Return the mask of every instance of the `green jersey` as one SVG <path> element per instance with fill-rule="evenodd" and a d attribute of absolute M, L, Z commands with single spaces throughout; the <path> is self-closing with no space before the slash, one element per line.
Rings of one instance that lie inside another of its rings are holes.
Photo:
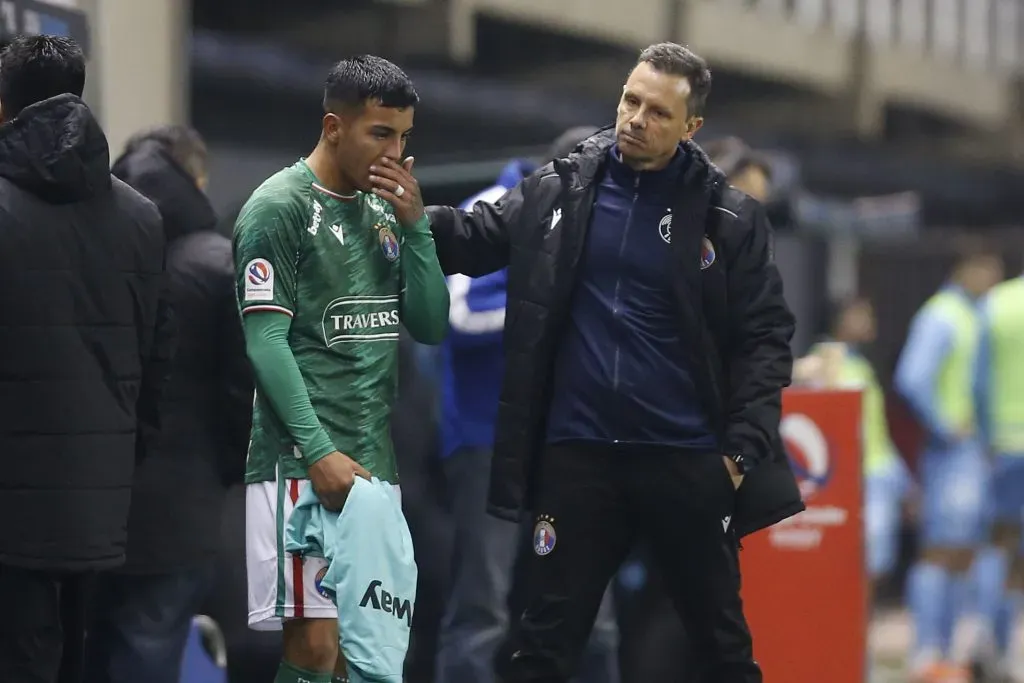
<path fill-rule="evenodd" d="M 375 195 L 362 193 L 346 198 L 322 188 L 303 160 L 269 178 L 253 193 L 237 219 L 234 236 L 238 299 L 243 316 L 258 311 L 276 311 L 293 317 L 287 339 L 316 416 L 336 449 L 351 457 L 380 479 L 397 484 L 396 462 L 389 431 L 391 412 L 397 389 L 397 355 L 402 291 L 402 232 L 389 204 Z M 246 474 L 247 483 L 307 476 L 303 455 L 281 419 L 258 388 L 254 406 L 252 434 Z"/>

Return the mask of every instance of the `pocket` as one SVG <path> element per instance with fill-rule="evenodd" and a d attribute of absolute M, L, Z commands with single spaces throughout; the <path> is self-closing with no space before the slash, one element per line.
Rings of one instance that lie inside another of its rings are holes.
<path fill-rule="evenodd" d="M 715 478 L 720 484 L 724 498 L 728 503 L 727 513 L 731 513 L 733 508 L 737 490 L 733 483 L 732 478 L 727 467 L 724 462 L 724 456 L 716 453 L 712 455 L 712 466 L 715 471 Z"/>

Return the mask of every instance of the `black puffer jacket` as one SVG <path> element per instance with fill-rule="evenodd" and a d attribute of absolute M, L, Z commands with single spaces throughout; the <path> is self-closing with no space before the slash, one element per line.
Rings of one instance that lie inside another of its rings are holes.
<path fill-rule="evenodd" d="M 725 178 L 695 143 L 684 145 L 691 162 L 680 179 L 672 212 L 674 217 L 671 244 L 675 265 L 672 286 L 677 301 L 679 327 L 702 404 L 720 438 L 723 453 L 743 459 L 752 470 L 737 495 L 734 526 L 742 536 L 802 511 L 803 503 L 778 435 L 782 391 L 790 381 L 792 358 L 789 346 L 795 322 L 783 299 L 781 279 L 772 259 L 771 229 L 759 203 L 725 184 Z M 605 130 L 583 142 L 572 155 L 541 168 L 495 204 L 478 203 L 471 213 L 443 206 L 428 208 L 443 270 L 477 276 L 508 266 L 508 294 L 505 335 L 506 367 L 497 424 L 489 508 L 498 516 L 514 518 L 530 504 L 537 457 L 543 447 L 555 360 L 564 331 L 598 182 L 603 175 L 614 132 Z M 707 235 L 717 252 L 714 268 L 700 269 L 702 240 Z"/>
<path fill-rule="evenodd" d="M 107 140 L 87 106 L 78 97 L 63 95 L 26 108 L 17 118 L 0 127 L 0 460 L 0 564 L 69 571 L 110 568 L 123 562 L 128 510 L 137 451 L 144 452 L 145 440 L 136 437 L 158 430 L 158 401 L 173 342 L 169 315 L 162 296 L 165 243 L 160 216 L 152 203 L 110 175 Z"/>
<path fill-rule="evenodd" d="M 249 437 L 253 390 L 235 298 L 235 279 L 230 240 L 214 231 L 218 221 L 207 197 L 157 140 L 144 141 L 114 162 L 113 173 L 154 202 L 161 213 L 168 242 L 167 259 L 168 289 L 177 329 L 177 348 L 160 404 L 161 430 L 157 443 L 137 470 L 129 520 L 126 572 L 149 573 L 195 568 L 211 561 L 221 544 L 220 519 L 227 486 L 242 480 Z"/>

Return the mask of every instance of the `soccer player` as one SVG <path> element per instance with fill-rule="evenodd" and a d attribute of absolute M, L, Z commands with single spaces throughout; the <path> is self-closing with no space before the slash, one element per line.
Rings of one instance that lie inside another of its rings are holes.
<path fill-rule="evenodd" d="M 283 551 L 285 524 L 303 488 L 311 484 L 326 509 L 339 510 L 356 476 L 399 484 L 389 426 L 396 391 L 397 354 L 400 323 L 421 343 L 438 344 L 446 333 L 449 298 L 409 157 L 400 163 L 411 129 L 418 96 L 407 75 L 392 63 L 372 55 L 339 61 L 326 80 L 321 139 L 310 156 L 275 174 L 255 191 L 238 216 L 234 237 L 239 299 L 247 347 L 258 380 L 247 472 L 247 561 L 250 627 L 259 630 L 283 628 L 284 656 L 274 683 L 328 683 L 345 680 L 344 660 L 339 655 L 336 606 L 319 589 L 327 562 L 318 558 L 291 556 Z M 384 163 L 401 171 L 402 185 L 390 192 L 374 191 L 371 172 Z"/>
<path fill-rule="evenodd" d="M 955 625 L 961 611 L 960 586 L 987 534 L 987 490 L 990 480 L 990 469 L 978 430 L 977 413 L 971 390 L 979 335 L 977 300 L 1002 278 L 1002 260 L 983 246 L 968 245 L 959 258 L 948 284 L 930 298 L 915 315 L 894 376 L 894 387 L 912 408 L 927 436 L 919 467 L 922 498 L 920 555 L 908 578 L 907 595 L 915 627 L 915 645 L 911 660 L 911 680 L 920 683 L 966 680 L 967 670 L 952 658 L 951 643 Z"/>

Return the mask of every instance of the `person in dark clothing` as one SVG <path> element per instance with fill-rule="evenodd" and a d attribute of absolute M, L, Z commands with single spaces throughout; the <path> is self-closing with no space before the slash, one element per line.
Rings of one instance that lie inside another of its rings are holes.
<path fill-rule="evenodd" d="M 110 174 L 107 138 L 81 97 L 86 74 L 82 50 L 67 37 L 33 36 L 14 39 L 0 56 L 0 324 L 0 450 L 5 465 L 0 470 L 0 579 L 0 601 L 15 616 L 0 623 L 0 679 L 6 683 L 36 683 L 80 680 L 84 632 L 85 583 L 92 572 L 113 568 L 124 561 L 128 511 L 136 461 L 147 452 L 159 427 L 158 404 L 173 344 L 170 313 L 163 295 L 165 242 L 160 215 L 152 203 Z"/>
<path fill-rule="evenodd" d="M 791 377 L 793 318 L 783 298 L 781 279 L 772 258 L 772 232 L 760 204 L 732 187 L 691 139 L 700 126 L 712 78 L 704 60 L 680 45 L 665 43 L 645 49 L 623 88 L 615 127 L 587 139 L 573 153 L 538 170 L 495 203 L 480 202 L 469 212 L 447 207 L 427 208 L 444 271 L 475 276 L 509 267 L 504 339 L 506 362 L 492 466 L 489 505 L 495 515 L 517 518 L 525 506 L 535 514 L 534 550 L 526 580 L 527 607 L 498 662 L 499 677 L 506 682 L 565 682 L 573 674 L 607 583 L 636 541 L 646 539 L 668 580 L 668 590 L 709 675 L 717 683 L 761 681 L 739 595 L 738 538 L 802 511 L 803 505 L 778 434 L 782 391 Z M 382 164 L 375 173 L 382 197 L 416 182 L 394 165 Z"/>
<path fill-rule="evenodd" d="M 458 541 L 451 550 L 451 585 L 439 639 L 437 683 L 488 683 L 494 680 L 493 660 L 510 624 L 509 614 L 519 614 L 518 596 L 509 594 L 514 570 L 520 574 L 531 551 L 532 527 L 494 518 L 486 513 L 487 485 L 504 360 L 501 337 L 504 324 L 507 271 L 501 270 L 478 279 L 456 275 L 449 279 L 451 298 L 449 334 L 441 348 L 441 452 L 447 501 Z M 585 683 L 617 683 L 619 679 L 618 647 L 619 639 L 610 590 L 601 606 L 583 658 L 579 679 Z M 478 201 L 495 201 L 545 161 L 568 155 L 581 141 L 599 130 L 595 127 L 583 126 L 567 130 L 555 140 L 543 160 L 513 159 L 506 165 L 496 184 L 469 198 L 462 206 L 468 209 Z"/>
<path fill-rule="evenodd" d="M 88 642 L 86 672 L 89 683 L 178 683 L 182 653 L 193 617 L 213 582 L 216 556 L 221 543 L 220 523 L 227 487 L 243 479 L 254 387 L 246 359 L 234 294 L 234 273 L 230 239 L 215 232 L 217 219 L 203 189 L 206 179 L 206 147 L 196 131 L 184 126 L 167 126 L 135 135 L 113 167 L 113 173 L 154 202 L 161 213 L 168 243 L 167 260 L 169 295 L 177 323 L 178 345 L 160 406 L 162 425 L 156 448 L 136 470 L 128 527 L 127 561 L 121 569 L 98 577 L 94 603 L 97 607 Z"/>

